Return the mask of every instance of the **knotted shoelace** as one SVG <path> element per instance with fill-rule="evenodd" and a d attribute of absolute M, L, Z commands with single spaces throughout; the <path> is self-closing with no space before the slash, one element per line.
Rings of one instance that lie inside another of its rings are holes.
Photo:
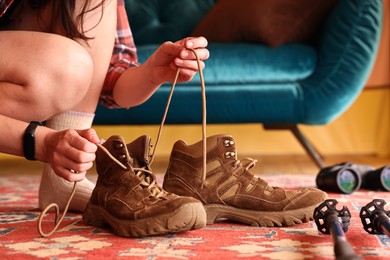
<path fill-rule="evenodd" d="M 69 208 L 71 202 L 76 191 L 77 186 L 77 182 L 74 182 L 74 186 L 61 216 L 59 216 L 59 206 L 55 203 L 50 204 L 41 212 L 37 222 L 39 234 L 43 237 L 47 237 L 51 235 L 56 231 L 63 220 Z M 188 50 L 192 52 L 196 58 L 199 74 L 201 86 L 202 104 L 202 152 L 203 158 L 202 181 L 202 188 L 205 181 L 207 172 L 206 169 L 207 160 L 206 155 L 207 151 L 206 134 L 206 99 L 204 79 L 199 57 L 194 49 L 189 48 Z M 154 196 L 159 197 L 165 194 L 164 190 L 159 188 L 154 178 L 151 178 L 152 172 L 144 168 L 131 168 L 136 174 L 136 175 L 142 179 L 141 185 L 150 189 L 151 192 Z M 177 81 L 180 74 L 180 68 L 178 68 L 170 91 L 165 109 L 159 129 L 153 151 L 150 157 L 150 166 L 154 159 L 160 138 L 161 138 L 163 128 Z M 53 207 L 55 208 L 55 226 L 50 232 L 45 233 L 42 228 L 42 221 L 45 214 Z M 114 157 L 111 154 L 105 147 L 100 144 L 97 144 L 98 148 L 102 150 L 116 163 L 125 170 L 129 170 L 127 167 Z M 146 172 L 147 176 L 144 176 Z"/>

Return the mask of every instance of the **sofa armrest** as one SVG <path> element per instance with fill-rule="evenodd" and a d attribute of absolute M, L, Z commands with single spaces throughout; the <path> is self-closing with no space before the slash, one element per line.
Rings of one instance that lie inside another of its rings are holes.
<path fill-rule="evenodd" d="M 318 64 L 313 74 L 308 78 L 300 82 L 304 101 L 301 109 L 302 123 L 317 124 L 324 124 L 329 122 L 338 116 L 348 108 L 357 97 L 368 78 L 375 59 L 380 39 L 382 24 L 382 0 L 342 0 L 329 17 L 320 36 L 318 46 Z"/>

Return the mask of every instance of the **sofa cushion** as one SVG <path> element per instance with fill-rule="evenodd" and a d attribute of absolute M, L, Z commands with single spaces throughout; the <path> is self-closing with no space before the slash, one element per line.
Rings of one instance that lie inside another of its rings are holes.
<path fill-rule="evenodd" d="M 304 42 L 310 39 L 319 28 L 332 9 L 339 0 L 244 0 L 240 1 L 232 0 L 219 0 L 207 15 L 194 30 L 192 36 L 204 36 L 211 42 L 261 42 L 273 47 L 286 43 L 299 42 Z"/>
<path fill-rule="evenodd" d="M 223 44 L 215 43 L 208 46 L 210 53 L 210 57 L 206 62 L 206 67 L 204 74 L 206 86 L 215 85 L 232 85 L 255 84 L 270 83 L 291 82 L 304 79 L 312 74 L 316 65 L 316 52 L 314 48 L 308 45 L 292 44 L 283 45 L 277 48 L 270 48 L 262 44 Z M 138 48 L 139 61 L 142 63 L 155 51 L 157 45 L 145 45 Z M 199 78 L 195 76 L 192 81 L 185 84 L 194 85 L 199 85 Z"/>

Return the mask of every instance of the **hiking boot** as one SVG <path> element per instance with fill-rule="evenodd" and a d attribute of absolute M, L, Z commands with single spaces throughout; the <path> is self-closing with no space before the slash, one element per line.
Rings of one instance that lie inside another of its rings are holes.
<path fill-rule="evenodd" d="M 290 226 L 312 220 L 314 209 L 327 198 L 327 194 L 317 189 L 313 188 L 294 190 L 287 190 L 277 187 L 272 187 L 265 181 L 254 176 L 250 171 L 256 161 L 250 158 L 248 163 L 240 162 L 237 157 L 234 139 L 227 135 L 215 135 L 207 138 L 207 174 L 203 177 L 202 146 L 202 141 L 189 146 L 183 141 L 176 142 L 171 153 L 169 165 L 164 179 L 163 188 L 167 191 L 183 196 L 191 196 L 201 201 L 205 208 L 207 215 L 207 224 L 212 224 L 219 220 L 226 219 L 254 226 Z"/>
<path fill-rule="evenodd" d="M 150 146 L 150 137 L 142 136 L 133 142 L 126 145 L 122 137 L 118 136 L 111 136 L 98 150 L 96 154 L 96 167 L 98 175 L 97 184 L 87 205 L 83 220 L 86 224 L 101 227 L 110 226 L 115 234 L 126 237 L 135 237 L 161 234 L 203 228 L 206 224 L 206 214 L 202 204 L 194 198 L 178 196 L 165 191 L 157 184 L 148 162 Z"/>

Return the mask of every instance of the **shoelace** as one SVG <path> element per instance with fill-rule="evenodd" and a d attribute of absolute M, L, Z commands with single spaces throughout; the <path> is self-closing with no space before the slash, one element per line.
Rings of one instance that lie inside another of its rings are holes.
<path fill-rule="evenodd" d="M 144 168 L 133 168 L 133 170 L 138 177 L 142 180 L 140 184 L 142 186 L 149 189 L 151 193 L 155 198 L 159 198 L 165 195 L 166 193 L 163 189 L 159 187 L 154 177 L 152 172 Z"/>
<path fill-rule="evenodd" d="M 254 159 L 248 157 L 243 159 L 242 160 L 242 161 L 238 159 L 235 160 L 233 164 L 234 173 L 233 171 L 232 174 L 232 175 L 236 175 L 243 167 L 244 169 L 240 175 L 243 174 L 248 171 L 256 165 L 257 161 L 258 160 Z M 246 161 L 246 163 L 244 166 L 244 161 Z"/>
<path fill-rule="evenodd" d="M 49 204 L 41 213 L 37 222 L 39 234 L 43 237 L 47 237 L 51 235 L 56 231 L 63 220 L 69 208 L 71 202 L 76 191 L 77 182 L 74 182 L 74 186 L 61 216 L 59 218 L 59 208 L 58 204 L 54 203 Z M 206 154 L 207 150 L 206 137 L 206 100 L 204 79 L 199 57 L 194 49 L 187 49 L 193 53 L 196 59 L 201 83 L 202 101 L 202 132 L 203 164 L 202 185 L 202 189 L 206 178 Z M 156 197 L 160 197 L 165 194 L 165 191 L 159 188 L 154 178 L 150 180 L 152 172 L 144 168 L 132 168 L 136 175 L 142 179 L 141 185 L 150 189 L 151 193 Z M 173 82 L 166 106 L 159 129 L 154 149 L 150 157 L 150 166 L 154 159 L 159 141 L 162 134 L 162 131 L 169 108 L 175 87 L 177 83 L 180 72 L 180 68 L 178 68 Z M 42 221 L 45 214 L 53 207 L 55 208 L 55 226 L 49 233 L 45 233 L 42 228 Z M 128 170 L 128 168 L 113 156 L 111 154 L 104 146 L 97 144 L 98 148 L 103 150 L 109 157 L 121 167 L 126 170 Z M 145 173 L 150 176 L 141 176 Z"/>
<path fill-rule="evenodd" d="M 61 217 L 59 217 L 59 208 L 58 204 L 54 203 L 49 204 L 45 209 L 41 212 L 37 222 L 38 230 L 39 234 L 43 237 L 47 237 L 53 234 L 58 228 L 60 224 L 63 220 L 67 212 L 74 195 L 76 191 L 77 182 L 74 182 L 74 184 L 73 188 L 66 205 L 63 211 L 63 213 Z M 53 207 L 55 208 L 55 225 L 53 229 L 49 232 L 45 233 L 42 228 L 42 221 L 45 214 Z M 111 155 L 109 151 L 103 146 L 99 144 L 96 145 L 101 149 L 115 162 L 121 167 L 127 171 L 127 167 L 121 163 L 121 162 Z"/>
<path fill-rule="evenodd" d="M 196 59 L 198 68 L 201 86 L 202 102 L 202 144 L 203 160 L 202 185 L 205 181 L 207 172 L 206 169 L 207 160 L 206 157 L 207 148 L 206 137 L 206 119 L 207 115 L 206 102 L 205 86 L 203 74 L 200 63 L 200 60 L 195 50 L 193 49 L 187 49 L 193 53 Z M 161 136 L 162 135 L 162 131 L 168 111 L 173 94 L 180 72 L 180 68 L 178 68 L 173 82 L 171 88 L 168 98 L 166 106 L 158 132 L 156 141 L 153 152 L 150 156 L 150 164 L 152 164 L 155 156 L 157 147 Z"/>
<path fill-rule="evenodd" d="M 140 185 L 147 188 L 151 191 L 152 195 L 158 198 L 165 194 L 165 192 L 157 186 L 156 180 L 152 177 L 153 173 L 145 168 L 139 168 L 131 167 L 131 164 L 129 169 L 112 155 L 105 147 L 98 143 L 98 147 L 104 151 L 112 160 L 125 170 L 130 170 L 134 172 L 136 176 L 138 176 L 142 181 Z"/>
<path fill-rule="evenodd" d="M 241 161 L 237 159 L 234 164 L 234 168 L 238 167 L 240 165 L 244 167 L 243 162 L 244 160 L 249 162 L 247 162 L 246 166 L 245 164 L 245 171 L 247 171 L 254 167 L 256 165 L 257 161 L 258 160 L 254 159 L 248 157 L 246 158 L 245 158 Z"/>

